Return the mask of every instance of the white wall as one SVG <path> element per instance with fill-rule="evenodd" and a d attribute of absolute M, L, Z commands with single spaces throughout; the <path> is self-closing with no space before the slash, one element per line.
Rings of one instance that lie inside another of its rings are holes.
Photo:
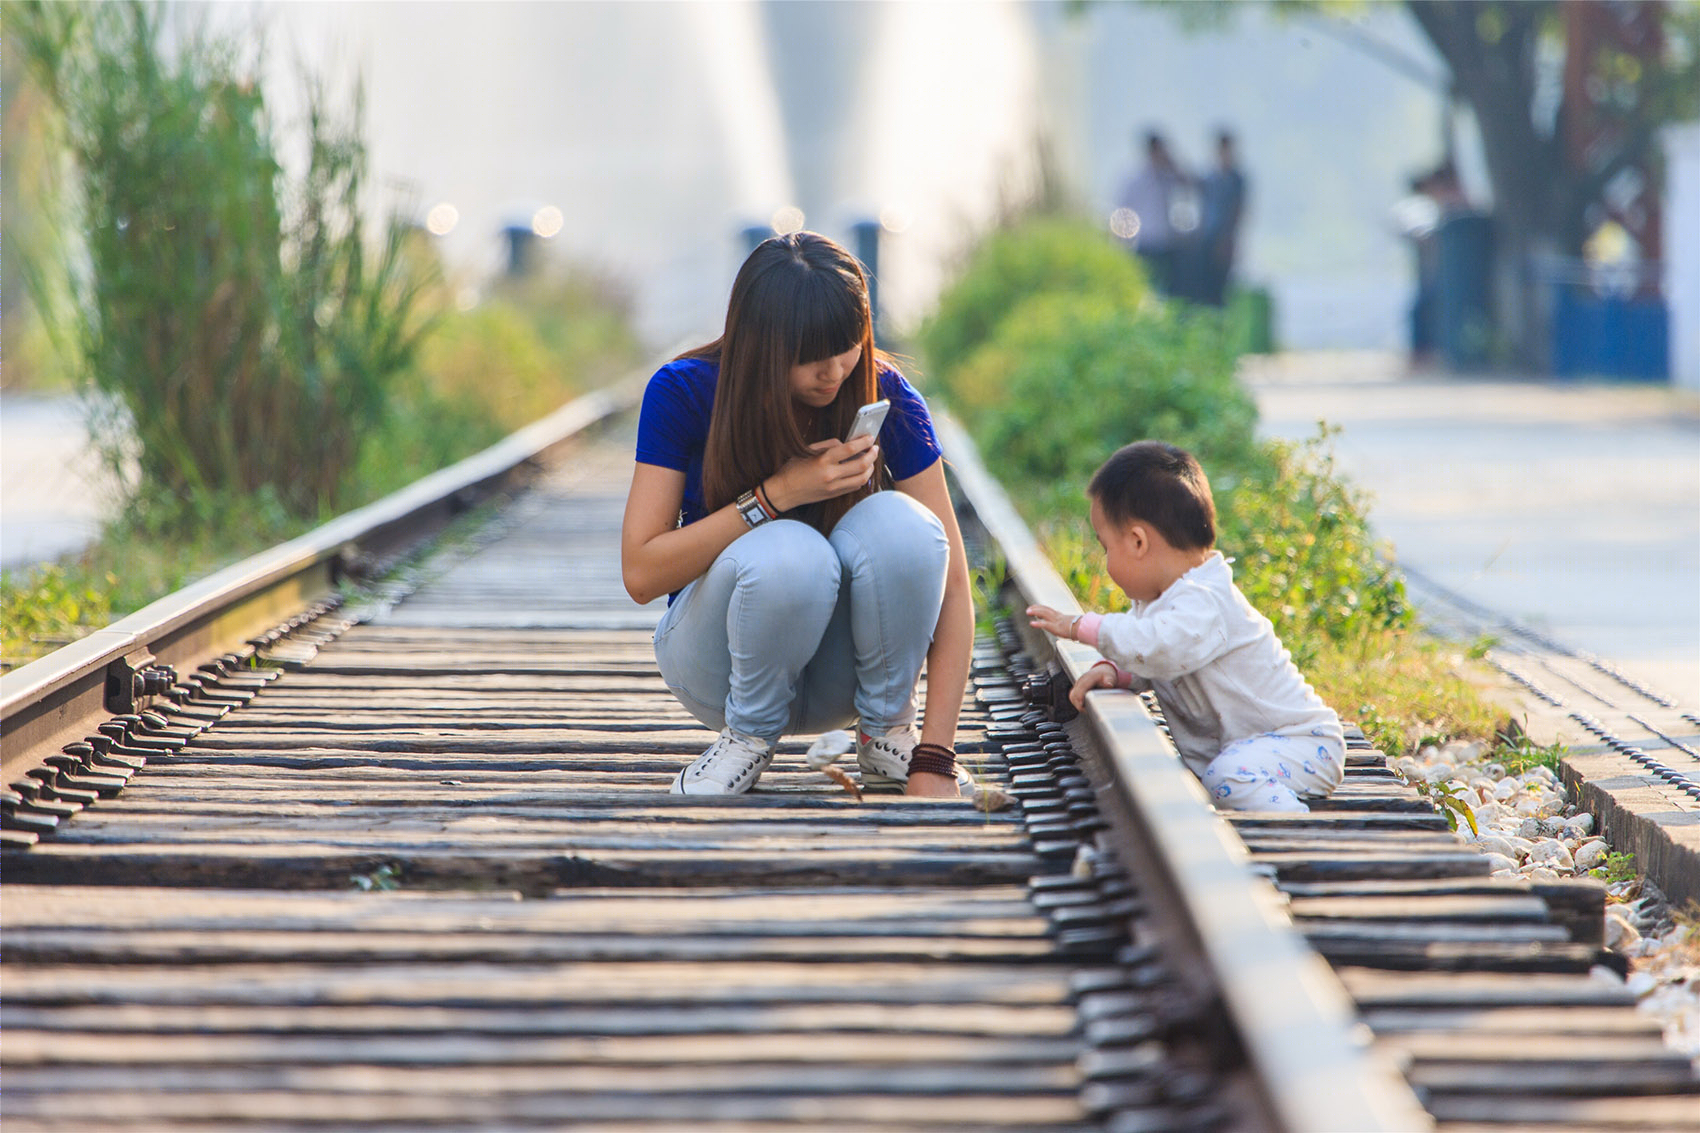
<path fill-rule="evenodd" d="M 475 278 L 496 271 L 502 259 L 497 229 L 545 204 L 561 208 L 567 223 L 550 247 L 608 268 L 631 283 L 640 327 L 658 347 L 719 330 L 731 278 L 746 251 L 737 232 L 787 206 L 801 206 L 807 226 L 847 242 L 851 223 L 896 204 L 910 221 L 882 264 L 882 302 L 902 321 L 931 303 L 945 258 L 992 210 L 1002 178 L 1024 158 L 1037 113 L 1035 42 L 1027 7 L 1015 0 L 965 5 L 939 2 L 774 4 L 750 1 L 599 3 L 268 3 L 273 86 L 285 103 L 293 81 L 292 56 L 365 74 L 374 179 L 407 187 L 423 211 L 440 201 L 455 205 L 461 222 L 440 244 L 444 255 Z"/>
<path fill-rule="evenodd" d="M 1669 313 L 1671 377 L 1673 385 L 1700 391 L 1700 121 L 1669 127 L 1663 133 L 1666 173 L 1663 215 L 1665 246 L 1663 250 L 1663 285 Z"/>
<path fill-rule="evenodd" d="M 375 182 L 406 187 L 422 210 L 448 200 L 462 217 L 442 250 L 476 278 L 500 264 L 496 229 L 513 215 L 552 203 L 567 219 L 553 246 L 608 267 L 632 282 L 641 326 L 658 343 L 716 328 L 742 248 L 736 230 L 788 203 L 802 206 L 809 226 L 842 238 L 851 220 L 898 205 L 910 223 L 888 242 L 881 294 L 898 325 L 927 309 L 951 255 L 1031 173 L 1031 142 L 1046 123 L 1067 171 L 1094 206 L 1106 205 L 1131 160 L 1134 131 L 1160 124 L 1188 164 L 1205 162 L 1209 132 L 1220 123 L 1236 128 L 1253 186 L 1244 254 L 1246 275 L 1275 289 L 1279 336 L 1290 347 L 1397 347 L 1403 344 L 1411 258 L 1388 216 L 1409 175 L 1440 156 L 1439 111 L 1435 92 L 1338 37 L 1371 36 L 1438 72 L 1439 66 L 1401 9 L 1372 5 L 1343 32 L 1276 18 L 1260 5 L 1244 5 L 1223 31 L 1187 31 L 1171 10 L 1129 3 L 1069 8 L 1048 2 L 786 3 L 738 0 L 709 3 L 257 3 L 212 9 L 231 20 L 266 14 L 273 83 L 289 88 L 295 58 L 364 71 Z"/>

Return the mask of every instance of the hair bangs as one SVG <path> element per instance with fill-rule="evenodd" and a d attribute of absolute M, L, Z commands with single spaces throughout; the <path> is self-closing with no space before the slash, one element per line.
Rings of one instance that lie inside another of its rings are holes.
<path fill-rule="evenodd" d="M 802 277 L 796 299 L 796 319 L 792 329 L 796 336 L 795 364 L 809 364 L 844 354 L 863 341 L 869 317 L 864 291 L 857 281 L 847 281 L 834 271 L 812 271 Z"/>

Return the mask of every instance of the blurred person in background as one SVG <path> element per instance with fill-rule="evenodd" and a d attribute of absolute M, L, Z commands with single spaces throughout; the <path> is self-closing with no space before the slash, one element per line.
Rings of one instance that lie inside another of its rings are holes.
<path fill-rule="evenodd" d="M 1163 136 L 1153 129 L 1144 135 L 1144 165 L 1127 179 L 1117 201 L 1118 207 L 1131 213 L 1136 223 L 1129 241 L 1133 250 L 1145 264 L 1152 283 L 1161 292 L 1172 295 L 1179 280 L 1180 231 L 1175 223 L 1179 219 L 1181 229 L 1187 228 L 1186 201 L 1189 195 L 1188 180 L 1173 158 Z"/>
<path fill-rule="evenodd" d="M 1189 297 L 1216 307 L 1223 306 L 1237 251 L 1237 240 L 1243 215 L 1247 189 L 1246 177 L 1238 166 L 1234 135 L 1224 128 L 1218 132 L 1216 139 L 1217 164 L 1199 183 L 1201 210 L 1198 237 L 1195 243 L 1197 266 L 1194 289 Z"/>
<path fill-rule="evenodd" d="M 1415 290 L 1409 316 L 1410 361 L 1414 367 L 1432 362 L 1437 346 L 1437 310 L 1439 275 L 1437 232 L 1442 222 L 1454 213 L 1470 208 L 1455 167 L 1449 158 L 1432 170 L 1412 178 L 1408 195 L 1395 204 L 1393 211 L 1394 222 L 1400 233 L 1412 242 L 1415 274 Z"/>

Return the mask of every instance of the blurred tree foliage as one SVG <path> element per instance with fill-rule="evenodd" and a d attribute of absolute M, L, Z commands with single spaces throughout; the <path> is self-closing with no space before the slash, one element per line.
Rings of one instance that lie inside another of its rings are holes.
<path fill-rule="evenodd" d="M 1602 222 L 1613 219 L 1656 245 L 1642 249 L 1647 256 L 1658 255 L 1656 205 L 1661 177 L 1659 129 L 1700 115 L 1700 2 L 1684 0 L 1405 0 L 1403 7 L 1449 69 L 1452 95 L 1469 105 L 1481 133 L 1493 196 L 1500 322 L 1518 359 L 1529 365 L 1544 361 L 1546 284 L 1534 268 L 1545 256 L 1582 257 L 1584 242 Z M 1349 19 L 1369 6 L 1361 0 L 1270 0 L 1269 6 L 1279 14 L 1332 21 Z M 1189 28 L 1216 27 L 1240 14 L 1242 4 L 1156 1 Z M 1387 60 L 1391 53 L 1379 44 L 1374 53 Z"/>

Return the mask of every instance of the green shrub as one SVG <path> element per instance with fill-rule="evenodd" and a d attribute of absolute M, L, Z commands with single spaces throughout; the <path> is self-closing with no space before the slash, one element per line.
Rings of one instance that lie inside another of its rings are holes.
<path fill-rule="evenodd" d="M 617 287 L 580 268 L 532 280 L 505 283 L 475 308 L 445 317 L 419 351 L 416 368 L 445 403 L 459 406 L 475 417 L 498 421 L 508 432 L 545 416 L 575 396 L 626 375 L 643 356 Z"/>
<path fill-rule="evenodd" d="M 921 347 L 935 386 L 973 435 L 988 466 L 1007 485 L 1059 572 L 1087 609 L 1122 610 L 1128 601 L 1104 572 L 1102 551 L 1086 520 L 1085 484 L 1101 462 L 1120 445 L 1146 437 L 1176 443 L 1197 455 L 1210 478 L 1218 512 L 1218 545 L 1234 562 L 1235 580 L 1250 602 L 1272 619 L 1283 642 L 1320 695 L 1389 750 L 1399 752 L 1421 735 L 1491 736 L 1495 718 L 1448 649 L 1415 639 L 1402 577 L 1379 553 L 1368 523 L 1368 500 L 1335 472 L 1328 430 L 1303 443 L 1257 441 L 1255 402 L 1235 378 L 1236 355 L 1245 344 L 1244 316 L 1166 304 L 1148 297 L 1127 259 L 1106 237 L 1073 222 L 1041 220 L 990 236 L 922 333 Z"/>
<path fill-rule="evenodd" d="M 354 476 L 364 498 L 374 498 L 407 485 L 426 471 L 446 466 L 498 441 L 501 437 L 550 413 L 576 396 L 629 374 L 643 356 L 618 286 L 577 266 L 533 278 L 504 282 L 474 308 L 445 315 L 421 345 L 413 366 L 393 385 L 389 410 L 364 441 Z"/>
<path fill-rule="evenodd" d="M 1219 548 L 1235 559 L 1236 582 L 1252 605 L 1270 618 L 1302 669 L 1315 660 L 1320 640 L 1342 644 L 1376 631 L 1406 628 L 1413 622 L 1402 577 L 1380 554 L 1368 524 L 1368 500 L 1335 473 L 1328 430 L 1305 442 L 1270 441 L 1263 446 L 1268 459 L 1263 468 L 1217 497 Z"/>
<path fill-rule="evenodd" d="M 1044 293 L 1091 296 L 1114 308 L 1133 311 L 1153 300 L 1138 261 L 1103 231 L 1082 220 L 1045 215 L 988 235 L 974 250 L 962 274 L 941 297 L 937 311 L 921 328 L 917 341 L 930 380 L 946 381 L 949 373 L 992 335 L 1008 314 L 1031 297 Z"/>
<path fill-rule="evenodd" d="M 1120 445 L 1142 438 L 1161 438 L 1195 452 L 1214 477 L 1229 482 L 1259 463 L 1254 435 L 1255 403 L 1233 377 L 1234 360 L 1215 316 L 1164 306 L 1132 311 L 1098 296 L 1043 293 L 1014 308 L 989 339 L 942 382 L 948 399 L 978 438 L 993 467 L 1016 483 L 1069 485 L 1077 497 L 1094 470 Z"/>
<path fill-rule="evenodd" d="M 499 289 L 493 298 L 525 315 L 557 368 L 567 376 L 574 393 L 601 387 L 626 376 L 645 359 L 644 349 L 633 330 L 630 297 L 622 282 L 578 263 L 547 271 L 516 286 L 510 285 Z"/>

